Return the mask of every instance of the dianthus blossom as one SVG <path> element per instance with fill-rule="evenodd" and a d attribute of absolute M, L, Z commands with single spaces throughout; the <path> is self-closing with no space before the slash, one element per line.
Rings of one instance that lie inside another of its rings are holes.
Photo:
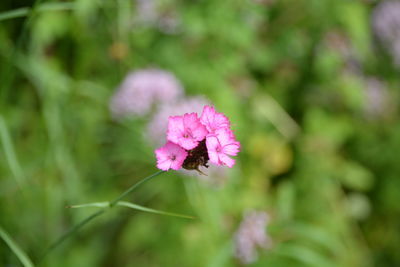
<path fill-rule="evenodd" d="M 171 169 L 177 170 L 181 168 L 189 170 L 196 170 L 202 173 L 199 168 L 201 166 L 208 168 L 208 161 L 216 165 L 221 165 L 230 167 L 234 167 L 235 161 L 229 156 L 236 156 L 240 148 L 240 144 L 236 139 L 234 134 L 230 127 L 230 121 L 224 114 L 216 112 L 215 107 L 205 105 L 201 117 L 196 113 L 186 113 L 181 116 L 170 116 L 168 120 L 167 143 L 163 146 L 155 151 L 157 162 L 157 167 L 162 170 L 167 171 Z"/>
<path fill-rule="evenodd" d="M 184 161 L 188 154 L 187 153 L 184 149 L 177 145 L 173 143 L 169 142 L 167 142 L 164 146 L 156 150 L 157 158 L 158 162 L 157 163 L 157 167 L 163 170 L 173 169 L 176 170 L 180 169 Z"/>

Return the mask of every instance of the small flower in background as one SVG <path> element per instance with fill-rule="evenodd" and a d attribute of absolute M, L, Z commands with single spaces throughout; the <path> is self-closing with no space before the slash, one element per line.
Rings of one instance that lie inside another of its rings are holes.
<path fill-rule="evenodd" d="M 384 116 L 391 111 L 392 106 L 390 102 L 390 96 L 387 88 L 384 83 L 380 80 L 376 78 L 372 77 L 368 77 L 365 81 L 365 105 L 364 109 L 365 111 L 365 115 L 369 118 L 373 119 L 379 118 Z"/>
<path fill-rule="evenodd" d="M 205 106 L 200 119 L 196 113 L 186 113 L 182 116 L 173 116 L 169 117 L 168 122 L 167 140 L 177 145 L 186 151 L 187 155 L 180 167 L 189 170 L 196 170 L 203 175 L 199 168 L 201 166 L 208 168 L 207 164 L 209 160 L 216 165 L 224 165 L 232 168 L 236 162 L 227 155 L 235 156 L 239 152 L 240 144 L 235 138 L 230 126 L 228 118 L 221 113 L 216 112 L 214 108 L 209 106 Z M 159 157 L 159 150 L 156 150 L 157 160 Z"/>
<path fill-rule="evenodd" d="M 180 23 L 177 11 L 176 11 L 174 6 L 168 6 L 158 0 L 136 0 L 136 10 L 134 20 L 134 24 L 141 26 L 157 28 L 160 31 L 166 34 L 174 34 L 179 32 Z"/>
<path fill-rule="evenodd" d="M 235 257 L 239 259 L 243 264 L 249 264 L 254 262 L 258 259 L 257 247 L 267 249 L 272 246 L 272 241 L 266 232 L 266 228 L 269 221 L 269 215 L 265 212 L 253 211 L 245 214 L 241 223 L 235 235 Z"/>
<path fill-rule="evenodd" d="M 383 45 L 389 50 L 390 54 L 394 57 L 394 61 L 396 65 L 400 66 L 400 1 L 390 1 L 386 0 L 379 3 L 375 8 L 372 15 L 372 27 L 374 32 L 376 36 Z"/>
<path fill-rule="evenodd" d="M 172 102 L 179 98 L 183 93 L 183 89 L 179 81 L 169 72 L 157 69 L 145 69 L 129 73 L 111 100 L 110 107 L 113 117 L 118 119 L 130 116 L 143 116 L 147 114 L 156 103 Z"/>
<path fill-rule="evenodd" d="M 173 143 L 169 142 L 167 142 L 164 146 L 160 148 L 155 151 L 157 158 L 157 167 L 162 170 L 166 171 L 170 169 L 172 169 L 176 170 L 180 169 L 183 163 L 183 162 L 187 156 L 187 152 L 179 146 Z"/>
<path fill-rule="evenodd" d="M 157 8 L 157 4 L 155 0 L 137 0 L 135 1 L 136 5 L 137 17 L 138 21 L 144 24 L 151 24 L 155 21 L 157 20 L 158 16 Z"/>

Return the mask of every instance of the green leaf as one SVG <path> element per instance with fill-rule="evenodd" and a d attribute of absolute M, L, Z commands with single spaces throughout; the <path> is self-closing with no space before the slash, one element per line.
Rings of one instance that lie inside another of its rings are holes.
<path fill-rule="evenodd" d="M 92 203 L 82 204 L 67 206 L 67 208 L 79 208 L 92 207 L 96 207 L 103 208 L 110 207 L 110 202 L 94 202 Z"/>
<path fill-rule="evenodd" d="M 64 3 L 60 2 L 58 3 L 49 3 L 43 4 L 38 7 L 36 11 L 38 12 L 49 11 L 53 11 L 70 10 L 74 9 L 75 5 L 74 3 Z M 27 16 L 31 10 L 29 7 L 23 7 L 21 8 L 20 8 L 3 12 L 0 13 L 0 21 L 22 17 Z"/>
<path fill-rule="evenodd" d="M 277 194 L 277 204 L 276 202 L 277 209 L 280 219 L 285 220 L 290 220 L 293 216 L 295 209 L 295 197 L 296 192 L 295 191 L 296 189 L 294 185 L 291 181 L 286 181 L 288 182 L 284 182 L 278 187 Z"/>
<path fill-rule="evenodd" d="M 307 266 L 324 267 L 334 267 L 333 263 L 324 255 L 308 247 L 296 244 L 282 244 L 277 248 L 276 253 L 279 255 L 285 256 L 296 260 L 303 263 Z"/>
<path fill-rule="evenodd" d="M 1 226 L 0 227 L 0 236 L 9 247 L 14 253 L 23 265 L 23 266 L 28 267 L 32 267 L 34 266 L 32 262 L 26 254 L 15 242 Z"/>
<path fill-rule="evenodd" d="M 304 223 L 297 222 L 286 227 L 288 231 L 296 236 L 296 239 L 306 240 L 319 247 L 323 248 L 331 254 L 334 255 L 340 255 L 341 253 L 345 253 L 345 248 L 340 242 L 340 241 L 336 235 L 332 234 L 324 228 L 320 226 Z"/>
<path fill-rule="evenodd" d="M 196 217 L 191 216 L 168 212 L 157 210 L 145 207 L 135 204 L 129 202 L 121 201 L 116 203 L 117 206 L 121 206 L 130 208 L 146 212 L 164 215 L 169 216 L 185 218 L 189 219 L 193 219 Z"/>
<path fill-rule="evenodd" d="M 126 207 L 146 212 L 164 215 L 169 216 L 185 218 L 190 219 L 194 219 L 195 217 L 187 215 L 185 215 L 174 213 L 162 211 L 149 208 L 135 204 L 128 202 L 122 201 L 118 201 L 115 205 L 117 206 Z M 111 207 L 111 203 L 109 202 L 94 202 L 92 203 L 82 204 L 67 206 L 67 208 L 85 208 L 89 207 L 106 208 Z"/>
<path fill-rule="evenodd" d="M 19 187 L 20 186 L 22 185 L 24 181 L 24 177 L 22 169 L 15 152 L 13 144 L 8 130 L 6 122 L 0 114 L 0 139 L 2 142 L 4 153 L 11 171 Z"/>
<path fill-rule="evenodd" d="M 232 252 L 234 248 L 231 240 L 229 240 L 226 244 L 220 247 L 216 252 L 214 257 L 212 257 L 207 265 L 209 267 L 227 266 L 232 256 Z"/>
<path fill-rule="evenodd" d="M 331 152 L 338 148 L 350 137 L 354 130 L 351 122 L 348 117 L 332 113 L 329 113 L 322 109 L 318 108 L 311 108 L 306 112 L 305 119 L 305 133 L 311 137 L 321 139 L 326 146 L 326 149 L 330 148 Z"/>
<path fill-rule="evenodd" d="M 369 170 L 358 163 L 349 161 L 344 163 L 341 167 L 340 178 L 342 184 L 351 189 L 361 191 L 366 191 L 370 190 L 373 186 L 374 180 L 373 174 Z"/>

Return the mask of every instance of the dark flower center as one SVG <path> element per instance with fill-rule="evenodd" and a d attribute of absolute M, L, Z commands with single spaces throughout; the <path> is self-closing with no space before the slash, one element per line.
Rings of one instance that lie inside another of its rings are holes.
<path fill-rule="evenodd" d="M 184 161 L 182 166 L 184 169 L 191 170 L 197 170 L 201 166 L 208 168 L 208 165 L 207 165 L 209 158 L 205 141 L 205 139 L 199 143 L 198 146 L 193 149 L 188 151 L 188 155 Z"/>

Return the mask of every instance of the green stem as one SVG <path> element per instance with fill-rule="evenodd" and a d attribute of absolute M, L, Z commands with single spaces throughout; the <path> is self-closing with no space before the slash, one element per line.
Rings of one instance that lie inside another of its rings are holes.
<path fill-rule="evenodd" d="M 111 207 L 115 206 L 117 202 L 124 198 L 124 197 L 132 192 L 143 183 L 144 183 L 153 178 L 164 172 L 165 171 L 159 171 L 141 180 L 135 184 L 133 185 L 119 196 L 117 198 L 110 202 L 110 207 Z"/>
<path fill-rule="evenodd" d="M 48 248 L 43 257 L 43 258 L 50 252 L 57 247 L 65 240 L 89 222 L 102 214 L 107 210 L 104 209 L 102 209 L 98 211 L 89 216 L 76 225 L 74 226 L 70 229 L 64 234 Z"/>
<path fill-rule="evenodd" d="M 56 248 L 62 243 L 69 237 L 71 236 L 85 225 L 97 217 L 105 213 L 109 209 L 114 207 L 118 202 L 136 189 L 142 184 L 163 173 L 165 172 L 163 171 L 159 171 L 141 180 L 133 185 L 112 201 L 111 201 L 109 206 L 102 209 L 92 214 L 70 229 L 49 246 L 49 247 L 45 252 L 42 257 L 39 263 L 43 261 L 48 254 Z"/>
<path fill-rule="evenodd" d="M 0 238 L 4 240 L 4 241 L 14 253 L 18 258 L 24 267 L 32 267 L 34 266 L 32 262 L 26 254 L 18 245 L 9 235 L 0 225 Z"/>

